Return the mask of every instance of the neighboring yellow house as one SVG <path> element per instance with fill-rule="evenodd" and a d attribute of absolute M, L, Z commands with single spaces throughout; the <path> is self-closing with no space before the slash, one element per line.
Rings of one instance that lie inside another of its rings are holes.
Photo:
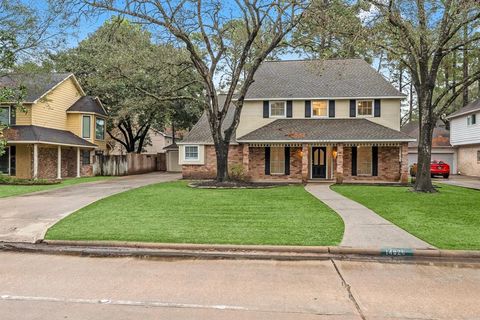
<path fill-rule="evenodd" d="M 5 103 L 0 106 L 0 123 L 5 124 L 9 127 L 4 130 L 4 135 L 7 140 L 7 149 L 5 154 L 0 157 L 0 174 L 6 174 L 20 178 L 32 178 L 59 179 L 67 177 L 93 176 L 92 163 L 94 152 L 102 152 L 106 150 L 106 120 L 107 114 L 98 98 L 86 96 L 74 75 L 70 73 L 52 73 L 50 74 L 12 74 L 0 77 L 0 87 L 24 87 L 26 91 L 26 97 L 22 108 L 16 108 L 11 104 Z"/>

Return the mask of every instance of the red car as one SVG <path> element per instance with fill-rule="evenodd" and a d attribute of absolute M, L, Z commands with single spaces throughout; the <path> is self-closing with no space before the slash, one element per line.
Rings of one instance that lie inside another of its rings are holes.
<path fill-rule="evenodd" d="M 438 160 L 433 160 L 430 167 L 431 175 L 432 177 L 437 176 L 442 176 L 447 179 L 448 177 L 449 179 L 450 172 L 450 168 L 448 164 L 442 161 Z M 415 178 L 417 170 L 417 165 L 416 163 L 411 166 L 410 171 L 411 176 Z"/>
<path fill-rule="evenodd" d="M 437 176 L 442 176 L 447 179 L 448 177 L 449 179 L 450 171 L 450 166 L 446 163 L 442 161 L 436 160 L 432 160 L 431 163 L 431 175 L 432 177 Z"/>

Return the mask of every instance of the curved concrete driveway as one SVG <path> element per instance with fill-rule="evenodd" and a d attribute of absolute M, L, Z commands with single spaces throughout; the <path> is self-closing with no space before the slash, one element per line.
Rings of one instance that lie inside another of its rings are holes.
<path fill-rule="evenodd" d="M 89 204 L 111 195 L 150 184 L 175 180 L 180 179 L 181 175 L 176 173 L 150 173 L 148 174 L 136 175 L 116 178 L 114 179 L 75 185 L 59 189 L 23 195 L 24 196 L 10 197 L 0 199 L 0 241 L 9 242 L 29 242 L 34 243 L 43 238 L 48 228 L 64 217 L 77 210 Z"/>

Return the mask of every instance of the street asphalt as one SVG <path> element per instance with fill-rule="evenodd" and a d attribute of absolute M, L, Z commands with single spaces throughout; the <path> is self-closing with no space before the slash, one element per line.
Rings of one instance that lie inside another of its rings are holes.
<path fill-rule="evenodd" d="M 130 258 L 99 258 L 0 252 L 0 316 L 1 320 L 44 319 L 170 319 L 413 319 L 478 319 L 480 314 L 480 266 L 470 265 L 428 265 L 351 261 L 295 261 L 201 260 L 153 260 Z"/>

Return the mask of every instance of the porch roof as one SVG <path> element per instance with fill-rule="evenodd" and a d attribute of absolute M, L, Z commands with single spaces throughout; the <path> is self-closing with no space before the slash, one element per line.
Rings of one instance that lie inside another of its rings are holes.
<path fill-rule="evenodd" d="M 339 142 L 411 142 L 416 140 L 402 132 L 389 128 L 365 119 L 354 118 L 356 119 L 278 119 L 243 136 L 236 139 L 239 143 L 277 142 L 281 143 L 286 142 Z"/>
<path fill-rule="evenodd" d="M 96 145 L 88 141 L 77 136 L 71 132 L 67 131 L 31 125 L 27 126 L 13 126 L 4 130 L 4 135 L 8 143 L 14 144 L 17 143 L 39 143 L 59 145 L 80 147 L 89 148 L 96 148 Z"/>

